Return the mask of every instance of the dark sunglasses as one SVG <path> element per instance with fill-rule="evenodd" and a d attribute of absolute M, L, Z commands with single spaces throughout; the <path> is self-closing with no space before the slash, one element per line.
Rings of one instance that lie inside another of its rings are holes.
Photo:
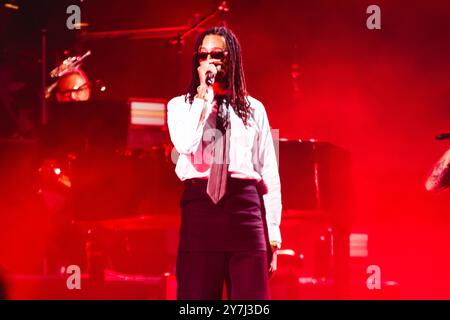
<path fill-rule="evenodd" d="M 224 61 L 228 54 L 228 51 L 213 51 L 211 52 L 197 52 L 197 56 L 198 60 L 207 60 L 209 55 L 210 55 L 212 59 L 220 60 Z"/>

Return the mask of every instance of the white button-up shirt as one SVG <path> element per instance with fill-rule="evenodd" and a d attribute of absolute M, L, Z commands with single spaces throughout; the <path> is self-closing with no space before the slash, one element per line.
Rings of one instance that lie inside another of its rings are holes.
<path fill-rule="evenodd" d="M 271 242 L 281 243 L 280 225 L 282 208 L 281 199 L 281 190 L 276 153 L 266 111 L 262 103 L 252 97 L 248 97 L 250 103 L 251 115 L 247 127 L 229 105 L 231 130 L 229 150 L 229 174 L 232 178 L 263 180 L 267 192 L 263 195 L 269 238 Z M 192 104 L 185 100 L 186 95 L 182 95 L 174 98 L 168 102 L 168 124 L 171 140 L 179 155 L 175 170 L 177 175 L 182 181 L 193 178 L 208 178 L 212 161 L 216 118 L 217 114 L 213 107 L 213 102 L 195 98 Z M 202 112 L 204 112 L 204 119 L 200 122 Z"/>

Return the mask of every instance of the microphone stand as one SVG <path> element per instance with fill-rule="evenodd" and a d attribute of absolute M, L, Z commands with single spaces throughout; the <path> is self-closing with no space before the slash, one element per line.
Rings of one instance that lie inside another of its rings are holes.
<path fill-rule="evenodd" d="M 167 45 L 175 45 L 177 52 L 177 70 L 181 70 L 183 58 L 182 60 L 184 39 L 197 30 L 206 23 L 218 16 L 230 11 L 226 0 L 224 1 L 210 13 L 189 27 L 185 26 L 158 28 L 135 29 L 131 30 L 119 30 L 95 32 L 82 32 L 79 37 L 83 40 L 113 38 L 145 39 L 155 39 L 172 38 Z M 225 24 L 223 16 L 220 23 Z M 177 83 L 177 88 L 181 89 L 180 83 Z M 180 82 L 181 78 L 177 76 L 178 82 Z"/>
<path fill-rule="evenodd" d="M 173 44 L 183 43 L 185 38 L 195 31 L 197 30 L 203 25 L 217 16 L 223 13 L 229 12 L 229 8 L 226 1 L 223 1 L 220 6 L 219 6 L 211 12 L 211 13 L 204 17 L 199 20 L 186 30 L 175 38 L 170 41 L 170 44 L 175 45 Z"/>
<path fill-rule="evenodd" d="M 93 32 L 82 31 L 78 37 L 82 40 L 90 40 L 110 38 L 148 39 L 153 39 L 174 38 L 168 43 L 174 45 L 178 42 L 182 42 L 188 35 L 199 28 L 199 27 L 215 17 L 215 16 L 229 11 L 229 8 L 226 1 L 223 1 L 222 4 L 215 9 L 209 14 L 198 21 L 190 27 L 185 25 L 173 27 L 151 28 L 107 31 Z"/>

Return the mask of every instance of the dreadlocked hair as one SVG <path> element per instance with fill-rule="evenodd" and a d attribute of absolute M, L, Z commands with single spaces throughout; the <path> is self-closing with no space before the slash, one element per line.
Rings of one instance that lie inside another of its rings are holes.
<path fill-rule="evenodd" d="M 227 84 L 230 91 L 229 101 L 235 112 L 242 120 L 245 126 L 250 118 L 250 103 L 248 99 L 243 66 L 241 48 L 239 41 L 232 31 L 224 27 L 213 27 L 201 33 L 196 40 L 192 62 L 192 75 L 191 82 L 187 91 L 188 93 L 185 98 L 189 103 L 193 103 L 194 98 L 197 93 L 197 88 L 200 84 L 200 81 L 197 69 L 199 66 L 199 62 L 197 54 L 198 50 L 202 44 L 204 38 L 208 35 L 217 35 L 222 36 L 225 40 L 227 47 L 228 54 L 227 58 L 228 64 Z"/>

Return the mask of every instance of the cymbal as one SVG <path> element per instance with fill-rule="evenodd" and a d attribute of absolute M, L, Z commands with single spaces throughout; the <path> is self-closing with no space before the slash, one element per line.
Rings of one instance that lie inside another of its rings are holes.
<path fill-rule="evenodd" d="M 439 191 L 444 189 L 450 186 L 450 147 L 434 166 L 431 173 L 428 178 L 425 185 L 427 191 Z"/>

